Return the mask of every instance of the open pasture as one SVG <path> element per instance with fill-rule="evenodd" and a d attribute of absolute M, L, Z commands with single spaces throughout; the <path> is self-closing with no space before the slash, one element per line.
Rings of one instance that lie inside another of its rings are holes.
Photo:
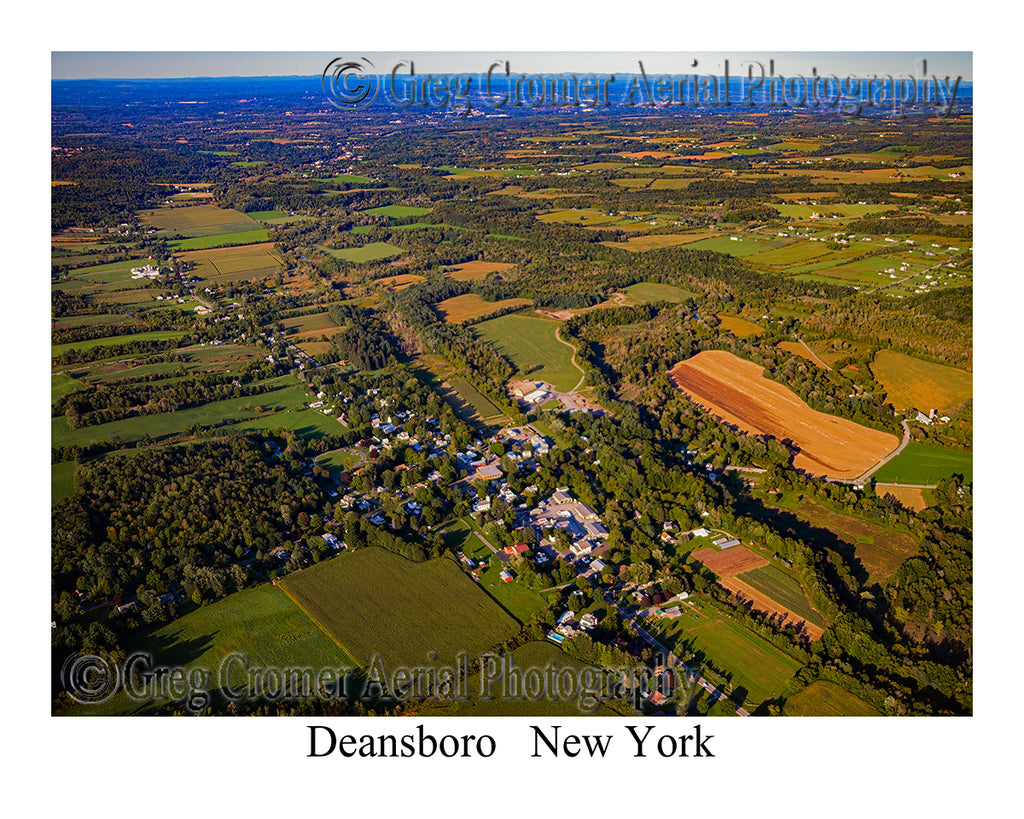
<path fill-rule="evenodd" d="M 788 388 L 763 376 L 761 367 L 723 351 L 705 351 L 673 367 L 669 374 L 674 384 L 692 400 L 714 415 L 750 434 L 768 435 L 779 440 L 788 440 L 795 453 L 793 466 L 814 475 L 842 478 L 856 478 L 896 448 L 899 442 L 895 435 L 861 426 L 850 421 L 813 410 Z"/>
<path fill-rule="evenodd" d="M 483 316 L 488 315 L 498 310 L 516 307 L 525 307 L 533 304 L 532 300 L 517 298 L 491 302 L 474 293 L 470 293 L 448 299 L 433 305 L 445 322 L 463 324 L 472 322 Z"/>
<path fill-rule="evenodd" d="M 458 281 L 482 281 L 491 273 L 505 273 L 516 266 L 510 263 L 490 262 L 479 260 L 472 261 L 450 267 L 445 270 L 445 276 Z"/>
<path fill-rule="evenodd" d="M 671 620 L 661 620 L 647 625 L 651 633 L 685 662 L 698 667 L 706 662 L 723 671 L 736 699 L 749 710 L 781 691 L 803 664 L 748 630 L 731 618 L 712 609 L 698 606 L 687 606 L 682 617 Z"/>
<path fill-rule="evenodd" d="M 421 216 L 431 212 L 430 208 L 401 205 L 389 205 L 370 209 L 362 212 L 371 215 L 381 215 L 390 218 L 403 218 L 413 216 Z"/>
<path fill-rule="evenodd" d="M 203 232 L 208 229 L 222 229 L 229 226 L 249 226 L 243 229 L 253 229 L 259 226 L 248 215 L 233 209 L 224 209 L 212 204 L 158 208 L 139 212 L 140 221 L 158 230 L 173 233 L 180 233 L 191 236 L 209 235 Z"/>
<path fill-rule="evenodd" d="M 581 226 L 607 225 L 619 221 L 620 217 L 616 215 L 610 215 L 595 209 L 566 209 L 538 215 L 537 220 L 551 224 L 569 224 Z"/>
<path fill-rule="evenodd" d="M 207 249 L 230 246 L 243 245 L 269 242 L 271 237 L 269 231 L 263 227 L 253 230 L 249 230 L 204 236 L 168 242 L 168 246 L 173 252 Z"/>
<path fill-rule="evenodd" d="M 927 413 L 931 408 L 943 411 L 951 410 L 972 396 L 973 382 L 972 373 L 945 365 L 929 362 L 884 348 L 877 353 L 870 366 L 873 377 L 886 389 L 888 402 L 897 410 L 913 407 Z"/>
<path fill-rule="evenodd" d="M 864 700 L 849 692 L 832 682 L 824 680 L 817 680 L 787 699 L 782 712 L 787 716 L 821 716 L 825 717 L 844 716 L 881 716 L 880 712 Z"/>
<path fill-rule="evenodd" d="M 400 255 L 405 252 L 403 249 L 385 242 L 373 242 L 359 247 L 338 249 L 322 247 L 320 249 L 341 260 L 358 264 L 384 260 Z"/>
<path fill-rule="evenodd" d="M 387 277 L 375 280 L 377 284 L 390 290 L 399 291 L 413 284 L 417 284 L 427 280 L 424 276 L 416 274 L 399 274 L 401 275 Z"/>
<path fill-rule="evenodd" d="M 634 252 L 641 252 L 695 243 L 716 235 L 715 233 L 705 231 L 686 234 L 657 234 L 632 237 L 623 242 L 604 241 L 600 243 L 608 247 Z"/>
<path fill-rule="evenodd" d="M 626 296 L 625 305 L 659 302 L 681 303 L 689 298 L 698 298 L 697 294 L 682 288 L 666 284 L 650 282 L 642 282 L 626 287 L 623 292 Z M 618 306 L 614 303 L 607 306 Z"/>
<path fill-rule="evenodd" d="M 881 467 L 872 477 L 877 481 L 910 484 L 930 485 L 956 474 L 963 476 L 965 482 L 969 483 L 973 481 L 973 458 L 972 453 L 936 447 L 912 441 L 898 456 Z"/>
<path fill-rule="evenodd" d="M 560 342 L 556 336 L 559 323 L 551 320 L 522 315 L 508 315 L 480 323 L 474 327 L 475 331 L 518 369 L 518 377 L 546 381 L 559 391 L 569 391 L 579 382 L 581 374 L 572 364 L 573 349 L 570 345 Z"/>
<path fill-rule="evenodd" d="M 245 665 L 232 661 L 223 667 L 228 680 L 219 677 L 222 664 L 234 653 L 248 659 L 249 667 L 334 669 L 339 677 L 355 666 L 352 660 L 277 587 L 262 585 L 228 595 L 210 605 L 198 608 L 164 625 L 133 634 L 128 649 L 145 651 L 154 655 L 154 662 L 163 666 L 205 670 L 213 681 L 228 681 L 238 689 L 245 688 Z M 76 706 L 71 713 L 77 715 L 123 715 L 144 713 L 146 705 L 135 702 L 122 692 L 98 706 Z"/>
<path fill-rule="evenodd" d="M 738 258 L 744 257 L 770 249 L 785 243 L 777 240 L 756 238 L 750 235 L 742 236 L 738 234 L 732 234 L 736 237 L 719 235 L 701 240 L 690 245 L 687 249 L 692 250 L 706 250 L 734 256 Z"/>
<path fill-rule="evenodd" d="M 741 317 L 725 314 L 718 314 L 721 328 L 734 335 L 741 338 L 748 338 L 759 335 L 764 332 L 764 328 L 757 324 Z"/>
<path fill-rule="evenodd" d="M 872 580 L 884 580 L 905 560 L 918 551 L 918 543 L 911 535 L 882 525 L 877 522 L 854 515 L 836 511 L 809 497 L 800 497 L 795 510 L 798 517 L 814 526 L 828 530 L 840 540 L 853 547 L 855 555 Z M 884 496 L 886 488 L 878 487 L 877 493 Z"/>
<path fill-rule="evenodd" d="M 438 663 L 451 663 L 461 651 L 473 657 L 516 634 L 518 624 L 469 579 L 452 560 L 442 559 L 417 564 L 379 548 L 365 548 L 350 554 L 343 554 L 286 577 L 279 585 L 297 605 L 364 669 L 378 656 L 388 668 L 422 666 L 434 652 Z"/>

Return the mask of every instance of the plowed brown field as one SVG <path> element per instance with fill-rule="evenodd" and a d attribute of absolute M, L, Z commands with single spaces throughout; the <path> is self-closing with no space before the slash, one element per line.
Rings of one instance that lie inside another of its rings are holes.
<path fill-rule="evenodd" d="M 813 410 L 788 388 L 763 376 L 761 367 L 727 352 L 715 350 L 702 352 L 674 366 L 669 374 L 674 384 L 689 398 L 726 422 L 748 433 L 766 435 L 788 441 L 795 452 L 793 466 L 814 475 L 850 479 L 858 477 L 897 447 L 899 439 L 894 435 L 862 426 L 850 421 Z"/>
<path fill-rule="evenodd" d="M 767 560 L 741 545 L 737 545 L 720 551 L 717 547 L 706 547 L 694 552 L 693 556 L 711 570 L 721 577 L 730 576 L 769 564 Z"/>

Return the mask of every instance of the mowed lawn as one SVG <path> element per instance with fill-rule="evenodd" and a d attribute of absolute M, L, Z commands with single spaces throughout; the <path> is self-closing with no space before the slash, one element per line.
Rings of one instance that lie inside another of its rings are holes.
<path fill-rule="evenodd" d="M 201 607 L 161 627 L 131 636 L 127 651 L 144 651 L 152 656 L 155 664 L 205 670 L 209 673 L 213 690 L 219 688 L 218 681 L 229 681 L 236 690 L 245 686 L 244 667 L 228 657 L 237 653 L 247 658 L 250 668 L 311 668 L 315 670 L 336 670 L 339 677 L 355 666 L 349 657 L 278 588 L 267 584 L 232 594 L 212 604 Z M 102 705 L 93 707 L 80 706 L 73 714 L 109 715 L 139 713 L 142 708 L 122 693 Z"/>
<path fill-rule="evenodd" d="M 729 677 L 732 689 L 744 689 L 747 694 L 743 704 L 748 710 L 780 692 L 802 665 L 800 661 L 785 653 L 724 615 L 709 608 L 696 609 L 697 619 L 693 619 L 692 607 L 683 607 L 683 616 L 674 620 L 665 620 L 650 624 L 649 630 L 690 667 L 700 671 L 702 662 L 708 661 L 716 668 L 724 670 Z"/>
<path fill-rule="evenodd" d="M 962 475 L 966 483 L 973 483 L 973 453 L 940 448 L 916 442 L 910 442 L 902 453 L 879 469 L 872 477 L 877 481 L 883 483 L 889 482 L 905 484 L 915 484 L 930 485 L 956 474 Z"/>
<path fill-rule="evenodd" d="M 884 348 L 877 353 L 870 366 L 873 377 L 885 388 L 888 400 L 897 410 L 913 407 L 927 413 L 930 409 L 949 410 L 971 397 L 973 384 L 972 373 L 945 365 L 929 362 Z"/>
<path fill-rule="evenodd" d="M 518 630 L 518 623 L 473 583 L 454 562 L 445 558 L 417 564 L 379 548 L 365 548 L 351 554 L 344 554 L 288 576 L 278 585 L 363 668 L 379 657 L 387 668 L 423 666 L 428 663 L 451 663 L 463 651 L 472 658 L 513 636 Z"/>
<path fill-rule="evenodd" d="M 572 365 L 573 348 L 559 341 L 555 334 L 559 325 L 557 321 L 520 315 L 509 315 L 483 322 L 474 326 L 474 330 L 517 368 L 519 377 L 546 381 L 559 391 L 570 391 L 579 381 L 582 373 Z"/>

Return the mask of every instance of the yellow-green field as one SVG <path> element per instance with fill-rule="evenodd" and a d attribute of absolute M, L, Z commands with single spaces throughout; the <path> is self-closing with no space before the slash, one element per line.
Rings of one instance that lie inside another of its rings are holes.
<path fill-rule="evenodd" d="M 616 242 L 606 241 L 600 243 L 608 247 L 625 250 L 632 252 L 642 252 L 687 244 L 703 240 L 718 235 L 713 232 L 697 232 L 686 234 L 660 234 L 632 237 L 624 242 Z"/>
<path fill-rule="evenodd" d="M 741 338 L 748 338 L 762 333 L 763 329 L 760 325 L 740 317 L 724 314 L 720 314 L 718 317 L 721 323 L 721 327 L 727 331 Z"/>
<path fill-rule="evenodd" d="M 898 409 L 913 407 L 926 412 L 930 409 L 949 411 L 972 396 L 973 379 L 972 373 L 944 365 L 928 362 L 890 350 L 879 350 L 870 366 L 873 376 L 886 389 L 888 402 Z"/>
<path fill-rule="evenodd" d="M 786 716 L 880 716 L 879 712 L 867 702 L 833 683 L 823 680 L 817 680 L 787 699 L 783 711 Z"/>
<path fill-rule="evenodd" d="M 485 301 L 480 295 L 470 293 L 442 301 L 434 305 L 436 309 L 446 322 L 453 323 L 466 323 L 499 310 L 512 307 L 525 307 L 533 304 L 532 300 L 518 298 L 493 302 Z"/>

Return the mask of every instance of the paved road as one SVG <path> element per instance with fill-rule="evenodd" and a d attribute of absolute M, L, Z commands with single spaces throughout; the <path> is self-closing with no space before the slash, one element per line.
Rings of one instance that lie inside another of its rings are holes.
<path fill-rule="evenodd" d="M 870 477 L 875 472 L 891 460 L 900 454 L 910 441 L 911 434 L 909 426 L 906 420 L 901 421 L 904 432 L 903 440 L 896 449 L 856 479 L 850 482 L 860 484 L 865 483 Z"/>

